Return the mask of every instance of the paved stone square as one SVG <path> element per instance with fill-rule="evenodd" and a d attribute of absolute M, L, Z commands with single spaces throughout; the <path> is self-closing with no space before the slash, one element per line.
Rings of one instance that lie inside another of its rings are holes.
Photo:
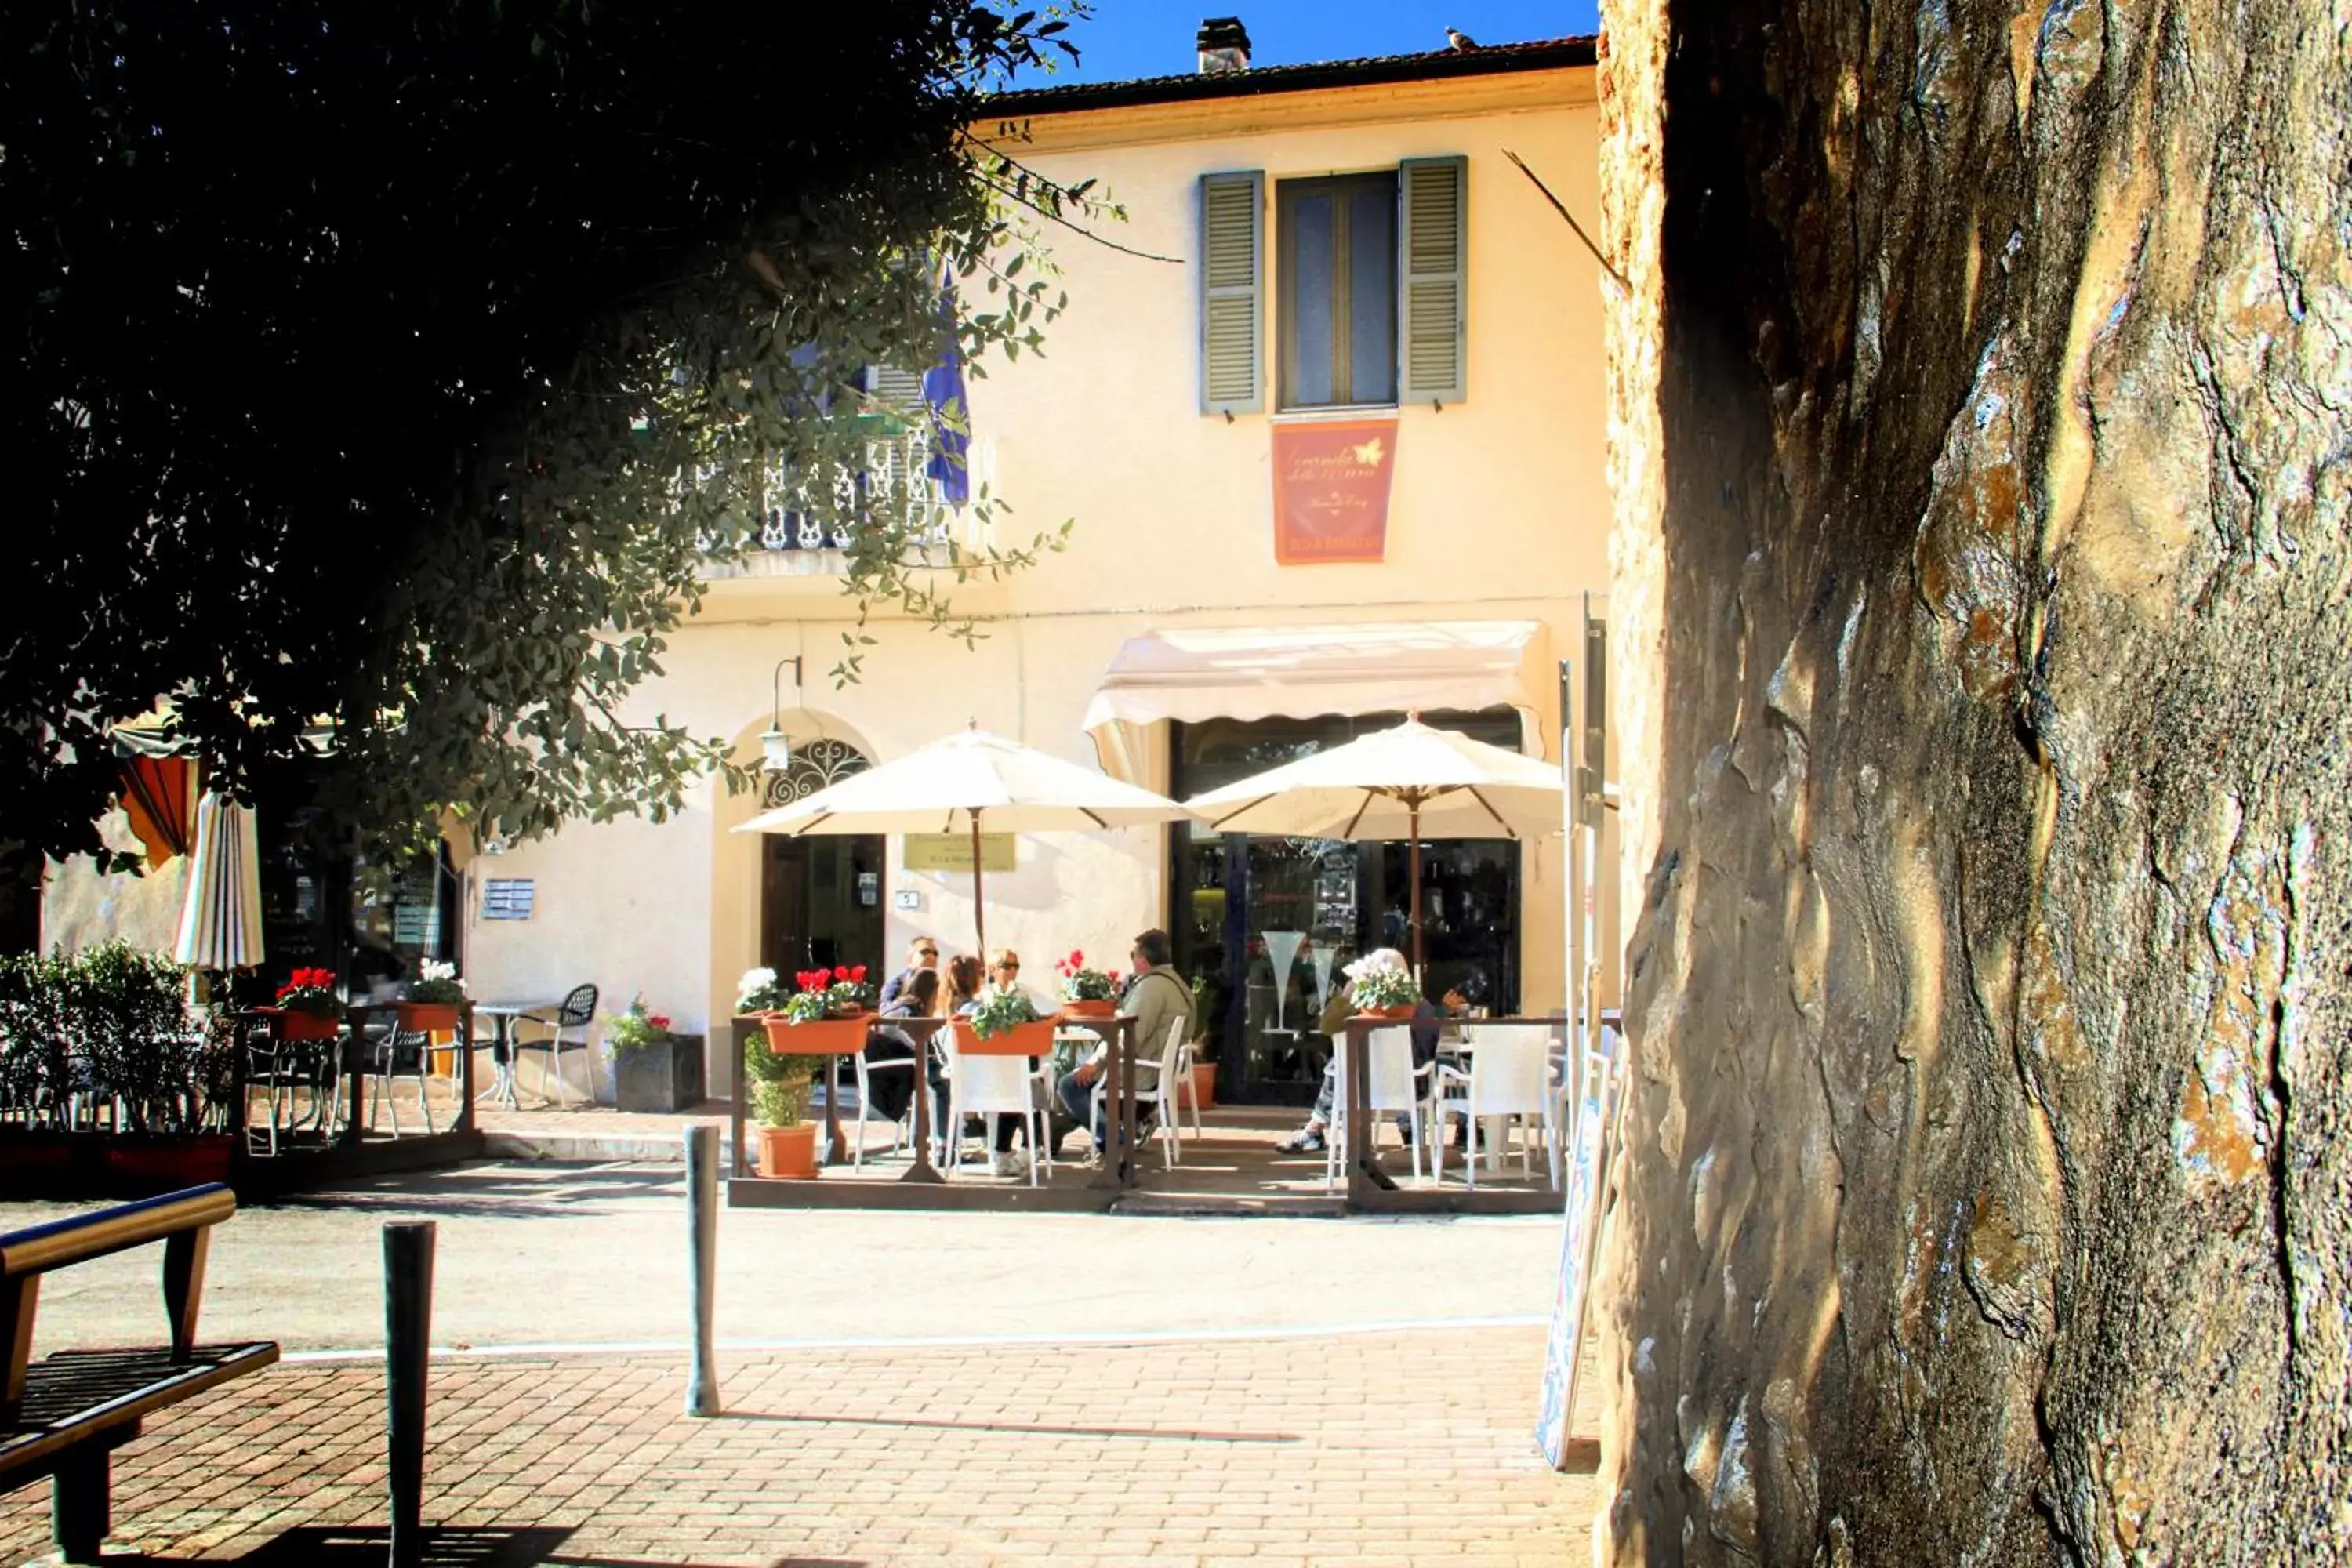
<path fill-rule="evenodd" d="M 675 1356 L 444 1357 L 435 1367 L 426 1521 L 471 1531 L 473 1548 L 508 1547 L 500 1561 L 615 1568 L 642 1565 L 1150 1564 L 1561 1564 L 1585 1560 L 1593 1499 L 1591 1401 L 1584 1401 L 1576 1474 L 1551 1474 L 1530 1443 L 1540 1329 L 1460 1328 L 1078 1347 L 998 1343 L 721 1355 L 728 1415 L 705 1421 L 681 1415 L 683 1369 Z M 382 1371 L 365 1361 L 291 1363 L 164 1415 L 117 1458 L 117 1536 L 155 1559 L 287 1563 L 383 1560 L 381 1539 L 342 1556 L 327 1528 L 383 1521 Z M 0 1562 L 19 1562 L 47 1550 L 46 1488 L 0 1498 Z M 778 1287 L 776 1326 L 791 1327 L 790 1290 Z"/>

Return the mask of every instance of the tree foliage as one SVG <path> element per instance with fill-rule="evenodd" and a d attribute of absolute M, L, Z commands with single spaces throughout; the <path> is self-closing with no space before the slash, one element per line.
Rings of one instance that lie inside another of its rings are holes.
<path fill-rule="evenodd" d="M 1016 569 L 1059 537 L 925 559 L 904 484 L 861 479 L 872 416 L 847 389 L 863 365 L 929 366 L 952 338 L 973 375 L 990 353 L 1034 351 L 1060 301 L 1026 226 L 1092 198 L 1034 183 L 962 140 L 990 85 L 1061 48 L 1062 17 L 942 0 L 753 7 L 648 0 L 415 0 L 356 8 L 320 0 L 78 0 L 0 13 L 0 209 L 5 213 L 9 538 L 26 586 L 0 643 L 0 847 L 16 869 L 99 845 L 92 824 L 117 786 L 110 726 L 161 710 L 217 781 L 236 789 L 268 763 L 313 754 L 321 798 L 386 849 L 424 843 L 446 813 L 515 837 L 546 833 L 565 818 L 669 811 L 725 746 L 628 705 L 698 597 L 706 552 L 726 556 L 766 512 L 798 510 L 853 533 L 848 591 L 958 630 L 936 576 Z M 958 277 L 960 306 L 942 308 L 941 274 Z"/>

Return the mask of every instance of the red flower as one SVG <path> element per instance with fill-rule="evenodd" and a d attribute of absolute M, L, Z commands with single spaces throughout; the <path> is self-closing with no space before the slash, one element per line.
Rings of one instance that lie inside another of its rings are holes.
<path fill-rule="evenodd" d="M 833 977 L 835 982 L 845 983 L 849 982 L 852 978 L 849 968 L 845 965 L 835 967 L 833 972 Z"/>
<path fill-rule="evenodd" d="M 866 966 L 860 964 L 849 966 L 848 976 L 852 984 L 861 984 L 866 981 Z"/>
<path fill-rule="evenodd" d="M 656 1029 L 667 1032 L 670 1026 L 671 1020 L 667 1016 L 653 1015 L 648 1017 L 647 1022 Z"/>

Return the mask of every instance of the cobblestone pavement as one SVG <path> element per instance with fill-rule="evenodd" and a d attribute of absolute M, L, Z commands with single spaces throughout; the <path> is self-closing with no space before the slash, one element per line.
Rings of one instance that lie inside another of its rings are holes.
<path fill-rule="evenodd" d="M 446 1561 L 580 1565 L 852 1565 L 1041 1563 L 1086 1568 L 1128 1563 L 1559 1565 L 1585 1560 L 1595 1499 L 1589 1440 L 1570 1475 L 1551 1474 L 1534 1455 L 1530 1436 L 1541 1331 L 1488 1328 L 1066 1348 L 1027 1343 L 721 1357 L 727 1416 L 697 1421 L 681 1416 L 682 1370 L 675 1357 L 446 1358 L 435 1368 L 425 1519 L 449 1530 Z M 384 1560 L 381 1533 L 343 1555 L 330 1527 L 383 1523 L 381 1370 L 362 1362 L 289 1364 L 165 1415 L 117 1458 L 116 1529 L 152 1558 L 316 1563 Z M 47 1548 L 45 1487 L 0 1499 L 0 1563 L 17 1563 Z M 1577 1430 L 1593 1430 L 1590 1400 Z"/>

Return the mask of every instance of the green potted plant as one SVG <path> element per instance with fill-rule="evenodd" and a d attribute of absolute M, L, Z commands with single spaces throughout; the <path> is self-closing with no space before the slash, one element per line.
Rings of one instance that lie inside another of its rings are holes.
<path fill-rule="evenodd" d="M 278 1030 L 283 1039 L 334 1039 L 340 1032 L 344 1008 L 335 988 L 337 977 L 334 972 L 321 967 L 299 967 L 293 970 L 288 982 L 278 990 L 275 999 Z"/>
<path fill-rule="evenodd" d="M 1070 1017 L 1106 1018 L 1116 1015 L 1119 976 L 1117 972 L 1107 972 L 1087 966 L 1083 951 L 1074 950 L 1059 963 L 1061 1010 Z"/>
<path fill-rule="evenodd" d="M 1350 995 L 1359 1015 L 1393 1020 L 1411 1017 L 1422 998 L 1420 986 L 1409 970 L 1391 964 L 1359 961 L 1345 971 L 1350 983 Z"/>
<path fill-rule="evenodd" d="M 867 1027 L 861 1005 L 838 1001 L 834 994 L 836 984 L 862 984 L 824 969 L 796 973 L 799 989 L 764 1015 L 761 1032 L 746 1046 L 743 1070 L 753 1084 L 753 1112 L 760 1124 L 760 1168 L 762 1175 L 803 1178 L 815 1176 L 815 1127 L 807 1121 L 814 1066 L 818 1058 L 862 1049 Z M 858 1006 L 857 1016 L 843 1016 L 839 1010 L 844 1005 Z"/>
<path fill-rule="evenodd" d="M 982 992 L 973 1010 L 961 1021 L 970 1025 L 970 1037 L 960 1043 L 961 1049 L 971 1054 L 1039 1057 L 1053 1053 L 1055 1019 L 1040 1017 L 1025 994 L 1017 990 L 991 989 Z"/>
<path fill-rule="evenodd" d="M 702 1037 L 674 1032 L 668 1016 L 650 1014 L 641 994 L 634 996 L 628 1012 L 607 1022 L 603 1037 L 613 1063 L 614 1103 L 625 1112 L 673 1114 L 697 1107 L 704 1098 Z"/>

